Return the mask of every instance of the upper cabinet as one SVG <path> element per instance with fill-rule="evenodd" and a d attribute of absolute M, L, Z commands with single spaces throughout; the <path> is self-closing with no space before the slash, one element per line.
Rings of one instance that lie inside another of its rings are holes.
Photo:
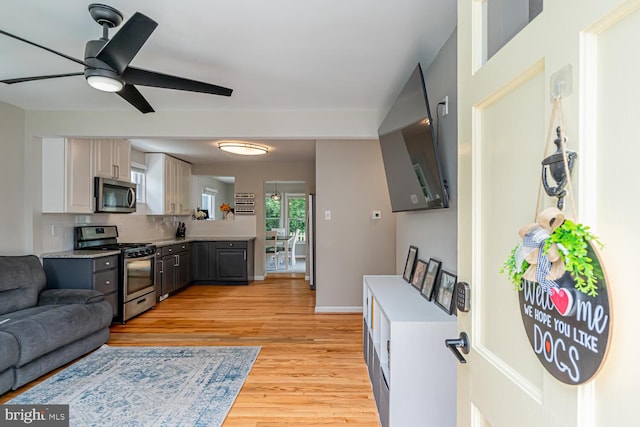
<path fill-rule="evenodd" d="M 94 160 L 95 176 L 131 182 L 131 146 L 129 141 L 122 139 L 94 139 Z"/>
<path fill-rule="evenodd" d="M 131 146 L 128 140 L 115 139 L 43 138 L 42 147 L 42 181 L 43 193 L 42 202 L 43 213 L 78 213 L 85 214 L 94 212 L 94 177 L 98 176 L 131 182 Z"/>
<path fill-rule="evenodd" d="M 145 160 L 147 165 L 146 182 L 146 190 L 147 188 L 146 201 L 149 214 L 166 215 L 164 214 L 179 215 L 189 215 L 191 212 L 190 206 L 191 182 L 191 165 L 188 163 L 161 153 L 146 153 Z"/>
<path fill-rule="evenodd" d="M 93 166 L 94 145 L 90 139 L 44 138 L 42 146 L 42 213 L 93 213 L 94 209 L 93 188 L 94 175 Z"/>

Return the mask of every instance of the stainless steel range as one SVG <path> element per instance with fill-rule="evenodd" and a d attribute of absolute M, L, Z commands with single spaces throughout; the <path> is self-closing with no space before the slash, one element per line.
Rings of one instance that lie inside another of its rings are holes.
<path fill-rule="evenodd" d="M 156 246 L 148 243 L 117 243 L 118 234 L 117 226 L 80 226 L 74 228 L 74 250 L 111 250 L 119 251 L 119 284 L 118 301 L 119 307 L 117 320 L 124 324 L 129 319 L 155 306 L 156 302 L 156 296 L 154 284 L 154 267 Z"/>

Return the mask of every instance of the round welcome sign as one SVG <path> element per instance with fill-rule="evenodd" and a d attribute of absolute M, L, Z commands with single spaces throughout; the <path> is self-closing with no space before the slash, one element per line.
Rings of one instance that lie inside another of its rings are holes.
<path fill-rule="evenodd" d="M 541 363 L 555 378 L 567 384 L 576 385 L 588 381 L 596 374 L 605 358 L 607 351 L 611 325 L 611 314 L 606 279 L 593 246 L 589 242 L 587 256 L 592 259 L 594 270 L 598 277 L 598 296 L 591 296 L 577 290 L 573 279 L 568 271 L 554 282 L 558 286 L 543 287 L 537 281 L 523 280 L 519 298 L 522 319 L 530 344 Z"/>

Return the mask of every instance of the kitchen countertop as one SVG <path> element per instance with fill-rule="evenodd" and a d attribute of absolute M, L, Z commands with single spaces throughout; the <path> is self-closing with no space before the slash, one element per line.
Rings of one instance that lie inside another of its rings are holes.
<path fill-rule="evenodd" d="M 156 245 L 156 247 L 162 247 L 185 242 L 206 241 L 244 241 L 255 240 L 255 237 L 201 237 L 194 236 L 190 237 L 170 239 L 166 240 L 150 241 L 149 243 Z"/>
<path fill-rule="evenodd" d="M 49 253 L 45 253 L 40 256 L 42 259 L 47 258 L 96 258 L 115 255 L 119 255 L 121 251 L 113 250 L 67 250 L 69 251 L 64 251 Z M 202 237 L 192 236 L 192 237 L 168 239 L 153 241 L 148 242 L 158 247 L 164 247 L 185 242 L 206 241 L 244 241 L 255 240 L 255 237 Z"/>
<path fill-rule="evenodd" d="M 116 255 L 120 255 L 120 251 L 116 250 L 70 250 L 66 251 L 57 252 L 49 253 L 45 253 L 41 255 L 41 259 L 48 258 L 96 258 Z"/>

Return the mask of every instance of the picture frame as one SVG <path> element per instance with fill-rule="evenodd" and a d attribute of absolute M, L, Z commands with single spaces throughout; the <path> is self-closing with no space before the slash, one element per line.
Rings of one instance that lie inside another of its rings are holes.
<path fill-rule="evenodd" d="M 418 249 L 416 246 L 410 246 L 408 252 L 404 270 L 403 277 L 404 280 L 410 284 L 412 276 L 417 257 Z"/>
<path fill-rule="evenodd" d="M 427 265 L 427 269 L 421 291 L 421 295 L 429 301 L 433 299 L 434 292 L 433 292 L 440 272 L 442 263 L 436 259 L 430 258 Z"/>
<path fill-rule="evenodd" d="M 437 282 L 435 304 L 444 310 L 447 314 L 452 314 L 454 305 L 454 299 L 455 287 L 457 280 L 457 276 L 454 274 L 445 270 L 441 270 L 440 276 Z"/>
<path fill-rule="evenodd" d="M 424 281 L 427 270 L 427 262 L 423 260 L 419 259 L 416 262 L 415 268 L 411 280 L 411 285 L 419 291 L 421 291 Z"/>

